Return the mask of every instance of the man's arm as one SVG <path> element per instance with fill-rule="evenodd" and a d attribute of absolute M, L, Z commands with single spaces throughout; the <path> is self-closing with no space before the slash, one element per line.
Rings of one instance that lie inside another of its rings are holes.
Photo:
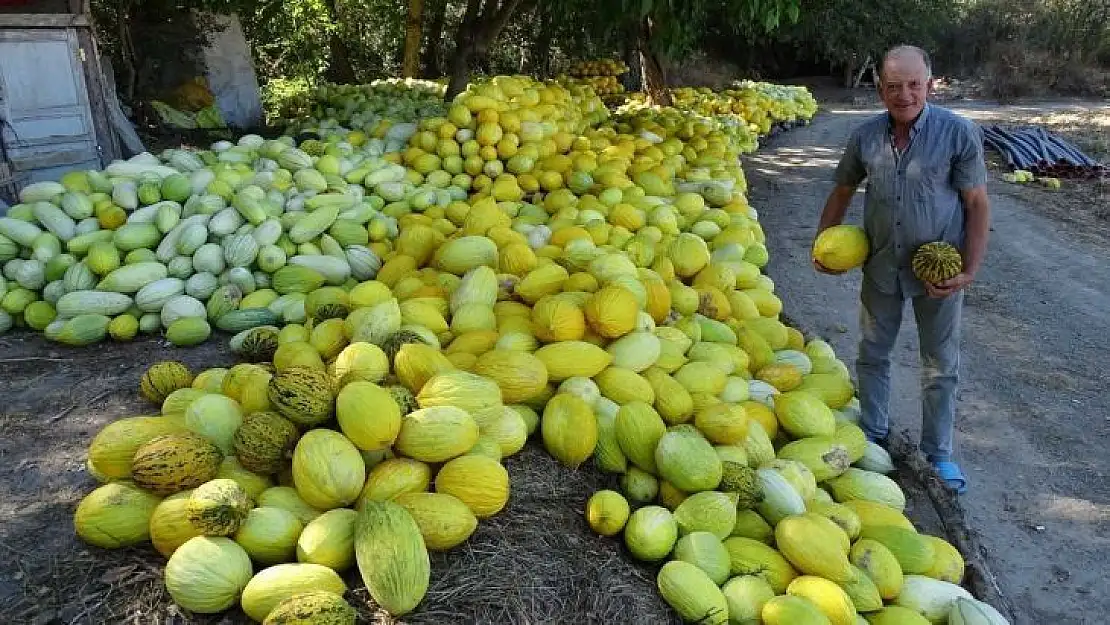
<path fill-rule="evenodd" d="M 985 257 L 990 227 L 990 206 L 986 183 L 987 174 L 980 131 L 975 125 L 969 123 L 959 146 L 953 168 L 953 184 L 960 192 L 965 214 L 965 237 L 963 255 L 963 271 L 951 279 L 936 285 L 925 284 L 927 290 L 932 297 L 946 297 L 964 288 L 973 281 Z"/>
<path fill-rule="evenodd" d="M 858 186 L 866 176 L 866 170 L 861 158 L 860 138 L 858 131 L 851 136 L 835 172 L 835 186 L 827 198 L 819 220 L 816 235 L 833 226 L 841 224 L 856 192 Z M 835 275 L 843 272 L 829 270 L 813 258 L 813 266 L 819 272 Z"/>
<path fill-rule="evenodd" d="M 926 289 L 932 297 L 946 297 L 953 294 L 971 284 L 982 263 L 986 252 L 990 228 L 990 206 L 986 186 L 982 185 L 961 191 L 965 213 L 965 243 L 963 252 L 963 271 L 955 277 L 935 285 L 925 284 Z"/>
<path fill-rule="evenodd" d="M 856 192 L 856 187 L 838 184 L 829 195 L 822 211 L 817 231 L 818 234 L 833 226 L 841 224 L 849 206 Z"/>
<path fill-rule="evenodd" d="M 973 278 L 979 269 L 985 256 L 990 230 L 990 205 L 987 191 L 985 186 L 979 186 L 961 193 L 965 207 L 965 247 L 963 251 L 964 271 Z"/>

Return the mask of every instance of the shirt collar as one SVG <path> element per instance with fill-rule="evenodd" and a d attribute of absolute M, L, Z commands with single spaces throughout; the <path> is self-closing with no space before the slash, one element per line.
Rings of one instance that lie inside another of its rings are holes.
<path fill-rule="evenodd" d="M 931 106 L 927 101 L 922 110 L 912 124 L 910 134 L 911 138 L 920 132 L 920 131 L 924 126 L 928 118 Z M 887 117 L 888 131 L 893 135 L 894 124 L 893 120 L 888 112 Z"/>

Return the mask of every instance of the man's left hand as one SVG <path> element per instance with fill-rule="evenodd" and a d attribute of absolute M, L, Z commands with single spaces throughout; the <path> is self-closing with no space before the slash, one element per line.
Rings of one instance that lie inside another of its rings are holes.
<path fill-rule="evenodd" d="M 929 296 L 938 299 L 950 296 L 963 289 L 973 281 L 973 277 L 969 274 L 965 273 L 960 273 L 952 278 L 934 285 L 926 282 L 925 287 Z"/>

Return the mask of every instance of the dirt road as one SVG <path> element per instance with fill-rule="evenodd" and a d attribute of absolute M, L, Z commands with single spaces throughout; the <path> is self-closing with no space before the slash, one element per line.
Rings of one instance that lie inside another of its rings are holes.
<path fill-rule="evenodd" d="M 974 528 L 978 530 L 1003 589 L 1017 608 L 1019 625 L 1069 625 L 1105 623 L 1110 604 L 1105 585 L 1110 576 L 1110 479 L 1110 396 L 1103 382 L 1110 331 L 1110 246 L 1102 235 L 1107 224 L 1047 218 L 1052 193 L 1015 194 L 1002 181 L 990 180 L 993 215 L 989 257 L 966 298 L 956 454 L 970 480 L 970 492 L 962 498 Z M 851 129 L 876 110 L 834 107 L 821 113 L 811 126 L 780 135 L 745 162 L 752 201 L 766 230 L 772 259 L 769 271 L 790 314 L 826 337 L 851 367 L 856 353 L 859 271 L 843 277 L 822 276 L 810 270 L 809 251 L 816 222 L 837 161 Z M 916 331 L 910 314 L 893 356 L 894 426 L 919 432 L 920 418 Z M 980 106 L 956 110 L 977 118 L 997 114 L 1001 109 Z M 862 198 L 857 198 L 847 219 L 861 224 Z"/>

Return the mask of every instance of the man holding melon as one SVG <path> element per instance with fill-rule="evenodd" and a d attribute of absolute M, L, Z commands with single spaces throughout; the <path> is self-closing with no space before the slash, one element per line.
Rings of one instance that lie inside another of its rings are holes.
<path fill-rule="evenodd" d="M 990 214 L 982 140 L 976 124 L 948 110 L 926 103 L 934 85 L 928 55 L 918 47 L 898 46 L 883 56 L 878 89 L 887 111 L 868 120 L 854 131 L 836 171 L 835 183 L 822 212 L 813 251 L 813 267 L 822 273 L 839 274 L 861 265 L 864 273 L 861 291 L 861 337 L 856 365 L 861 409 L 861 426 L 871 440 L 883 444 L 889 432 L 890 355 L 900 328 L 906 300 L 911 300 L 918 327 L 922 373 L 922 449 L 945 482 L 959 494 L 966 490 L 966 478 L 952 459 L 959 361 L 960 322 L 964 288 L 972 282 L 984 257 L 988 239 Z M 866 179 L 863 228 L 841 224 L 858 187 Z"/>

